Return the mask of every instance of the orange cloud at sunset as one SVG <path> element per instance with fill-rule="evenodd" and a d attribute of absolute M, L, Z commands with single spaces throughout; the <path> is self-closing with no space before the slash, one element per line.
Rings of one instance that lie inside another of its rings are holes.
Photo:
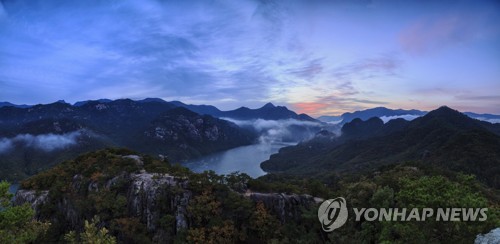
<path fill-rule="evenodd" d="M 305 113 L 311 115 L 316 115 L 322 112 L 320 111 L 328 107 L 328 104 L 313 102 L 304 102 L 302 103 L 296 103 L 292 104 L 293 108 L 298 112 L 296 113 Z"/>

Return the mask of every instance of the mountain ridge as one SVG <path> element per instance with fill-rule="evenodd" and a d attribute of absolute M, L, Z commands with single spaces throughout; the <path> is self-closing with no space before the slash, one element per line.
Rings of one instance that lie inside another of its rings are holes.
<path fill-rule="evenodd" d="M 172 101 L 172 103 L 178 106 L 184 107 L 201 114 L 205 114 L 221 118 L 229 118 L 239 120 L 253 120 L 258 119 L 271 120 L 294 119 L 305 121 L 312 121 L 317 122 L 317 120 L 311 117 L 306 114 L 298 114 L 290 110 L 284 106 L 276 106 L 270 102 L 257 109 L 251 109 L 247 107 L 241 107 L 233 110 L 223 111 L 214 106 L 210 105 L 199 105 L 185 104 L 181 102 L 177 101 Z"/>
<path fill-rule="evenodd" d="M 156 100 L 141 102 L 125 99 L 121 99 L 109 102 L 90 101 L 79 106 L 73 106 L 67 103 L 57 102 L 45 105 L 37 105 L 28 108 L 0 107 L 0 166 L 5 169 L 1 173 L 0 178 L 17 179 L 28 176 L 62 161 L 88 151 L 102 148 L 119 146 L 126 147 L 156 156 L 160 154 L 170 157 L 174 162 L 253 143 L 257 138 L 257 134 L 252 131 L 239 127 L 231 122 L 206 115 L 200 115 L 189 110 Z M 53 145 L 47 151 L 44 145 Z"/>
<path fill-rule="evenodd" d="M 478 121 L 447 107 L 442 107 L 412 121 L 400 121 L 399 128 L 386 128 L 374 119 L 370 122 L 357 119 L 345 124 L 342 128 L 343 133 L 350 132 L 349 128 L 357 125 L 365 130 L 358 129 L 325 143 L 320 143 L 316 141 L 306 142 L 293 147 L 284 148 L 277 154 L 272 155 L 270 160 L 264 162 L 260 165 L 265 171 L 289 174 L 321 174 L 327 171 L 332 172 L 372 171 L 382 166 L 407 161 L 416 161 L 438 165 L 443 168 L 475 174 L 486 183 L 495 187 L 500 186 L 500 136 L 483 124 L 487 122 Z M 306 149 L 310 147 L 321 148 L 309 153 Z M 354 132 L 363 132 L 361 137 Z M 388 126 L 396 127 L 394 123 Z"/>
<path fill-rule="evenodd" d="M 317 117 L 318 120 L 329 123 L 335 123 L 344 124 L 349 122 L 356 118 L 364 120 L 370 119 L 372 117 L 385 117 L 390 120 L 398 117 L 403 118 L 408 116 L 410 120 L 424 115 L 429 112 L 415 109 L 406 110 L 404 109 L 392 109 L 384 107 L 369 108 L 371 109 L 360 110 L 353 112 L 346 112 L 341 115 L 337 116 L 331 116 L 325 115 Z M 470 112 L 464 112 L 462 113 L 472 118 L 492 123 L 500 123 L 500 115 L 496 115 L 492 114 L 484 113 L 483 114 Z"/>

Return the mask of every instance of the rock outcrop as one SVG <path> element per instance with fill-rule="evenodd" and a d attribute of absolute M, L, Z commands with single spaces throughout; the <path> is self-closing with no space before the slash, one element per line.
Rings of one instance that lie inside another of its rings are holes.
<path fill-rule="evenodd" d="M 175 177 L 168 174 L 150 173 L 142 170 L 138 173 L 131 173 L 123 172 L 112 178 L 106 181 L 102 182 L 87 179 L 79 174 L 73 176 L 70 185 L 72 189 L 68 190 L 72 194 L 64 194 L 56 199 L 50 199 L 51 195 L 48 190 L 43 191 L 29 190 L 18 190 L 13 200 L 13 205 L 20 205 L 28 203 L 35 209 L 37 218 L 50 218 L 50 216 L 41 216 L 40 211 L 44 204 L 50 202 L 55 204 L 56 211 L 64 216 L 64 222 L 69 225 L 70 229 L 76 229 L 80 228 L 86 214 L 77 206 L 77 199 L 88 198 L 90 194 L 96 194 L 102 191 L 108 191 L 114 188 L 119 187 L 125 190 L 127 211 L 129 216 L 133 216 L 145 224 L 148 232 L 152 233 L 156 236 L 165 234 L 158 225 L 162 216 L 169 214 L 175 217 L 175 226 L 174 230 L 177 232 L 189 227 L 187 207 L 193 193 L 187 189 L 188 183 L 187 178 Z M 142 161 L 137 157 L 127 156 L 141 165 Z"/>
<path fill-rule="evenodd" d="M 14 205 L 21 205 L 25 203 L 29 203 L 33 209 L 38 210 L 41 205 L 47 202 L 48 198 L 48 191 L 42 191 L 38 192 L 33 190 L 18 190 L 15 195 L 15 196 L 12 201 Z"/>
<path fill-rule="evenodd" d="M 74 175 L 72 185 L 74 192 L 92 192 L 98 192 L 105 189 L 109 190 L 121 182 L 126 182 L 127 194 L 127 208 L 128 214 L 136 217 L 146 224 L 147 230 L 154 233 L 161 232 L 158 224 L 162 215 L 169 214 L 175 217 L 175 231 L 178 232 L 189 227 L 188 214 L 187 207 L 192 196 L 192 192 L 188 188 L 188 179 L 172 176 L 168 174 L 151 173 L 141 170 L 141 172 L 128 174 L 124 172 L 103 183 L 91 181 L 84 185 L 84 178 L 80 175 Z M 322 201 L 322 199 L 313 197 L 305 194 L 301 195 L 293 194 L 246 192 L 243 195 L 255 202 L 262 202 L 266 208 L 275 213 L 282 223 L 298 220 L 302 206 L 308 208 Z M 18 190 L 14 199 L 14 203 L 18 205 L 29 203 L 37 212 L 37 217 L 41 206 L 49 200 L 49 191 Z M 57 211 L 63 213 L 66 222 L 76 229 L 83 220 L 81 215 L 70 198 L 64 197 L 57 204 Z"/>
<path fill-rule="evenodd" d="M 129 175 L 131 180 L 128 187 L 127 202 L 129 212 L 138 217 L 146 224 L 148 230 L 153 232 L 158 229 L 157 226 L 162 215 L 160 204 L 162 204 L 159 198 L 166 198 L 170 200 L 167 204 L 167 212 L 174 213 L 175 219 L 175 229 L 178 231 L 188 227 L 187 214 L 187 205 L 192 194 L 187 188 L 187 180 L 165 174 L 141 172 L 142 173 Z M 177 188 L 179 191 L 172 191 Z"/>
<path fill-rule="evenodd" d="M 239 210 L 248 214 L 253 213 L 251 202 L 261 202 L 282 223 L 288 223 L 300 220 L 303 208 L 309 209 L 321 200 L 308 195 L 270 193 L 244 192 L 247 188 L 244 181 L 228 184 L 221 178 L 185 172 L 181 169 L 150 158 L 128 154 L 127 150 L 118 155 L 108 150 L 86 155 L 43 174 L 23 182 L 24 187 L 32 187 L 32 190 L 22 189 L 17 191 L 14 201 L 16 205 L 28 203 L 35 209 L 37 218 L 44 221 L 49 221 L 57 227 L 60 235 L 72 230 L 82 230 L 84 221 L 97 215 L 102 217 L 100 225 L 113 229 L 118 238 L 134 242 L 138 241 L 124 233 L 130 226 L 134 226 L 139 234 L 146 235 L 153 240 L 160 243 L 171 241 L 173 237 L 192 227 L 195 229 L 200 227 L 197 218 L 204 218 L 206 214 L 202 209 L 213 203 L 221 208 L 220 214 L 232 215 Z M 232 200 L 221 199 L 228 196 L 247 205 L 231 206 Z M 210 200 L 206 203 L 202 192 L 211 192 Z M 248 215 L 234 217 L 246 219 Z M 247 209 L 233 210 L 243 206 Z"/>
<path fill-rule="evenodd" d="M 500 228 L 496 228 L 486 234 L 479 234 L 476 238 L 474 243 L 477 244 L 493 244 L 500 243 Z"/>
<path fill-rule="evenodd" d="M 255 202 L 262 202 L 266 208 L 274 212 L 282 223 L 289 221 L 296 221 L 300 216 L 300 211 L 301 207 L 309 208 L 313 205 L 318 203 L 322 201 L 322 199 L 318 198 L 305 194 L 300 195 L 296 194 L 272 193 L 266 193 L 248 192 L 244 195 Z"/>

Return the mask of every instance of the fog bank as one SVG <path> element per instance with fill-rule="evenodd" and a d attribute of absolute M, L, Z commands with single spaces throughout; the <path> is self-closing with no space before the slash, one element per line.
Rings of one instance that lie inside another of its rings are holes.
<path fill-rule="evenodd" d="M 38 149 L 47 152 L 53 151 L 59 149 L 65 148 L 69 146 L 76 145 L 78 137 L 82 134 L 81 130 L 77 131 L 62 134 L 52 134 L 54 133 L 36 135 L 28 134 L 21 134 L 16 136 L 12 138 L 0 138 L 0 153 L 7 153 L 16 146 L 28 147 Z"/>
<path fill-rule="evenodd" d="M 381 116 L 380 119 L 385 123 L 386 123 L 391 120 L 395 119 L 402 118 L 408 121 L 414 120 L 415 119 L 422 116 L 418 115 L 404 114 L 406 115 L 385 116 Z"/>
<path fill-rule="evenodd" d="M 283 143 L 298 142 L 312 138 L 312 137 L 325 126 L 321 123 L 309 121 L 302 121 L 294 119 L 278 120 L 266 120 L 262 119 L 252 120 L 237 120 L 229 118 L 220 118 L 234 123 L 241 127 L 252 128 L 260 134 L 259 143 Z"/>

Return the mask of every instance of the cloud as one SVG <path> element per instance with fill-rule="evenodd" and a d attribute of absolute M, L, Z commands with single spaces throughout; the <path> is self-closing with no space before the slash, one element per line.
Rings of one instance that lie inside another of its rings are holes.
<path fill-rule="evenodd" d="M 71 102 L 79 100 L 158 97 L 168 100 L 181 100 L 188 103 L 212 104 L 226 110 L 241 106 L 254 106 L 268 101 L 285 104 L 309 103 L 322 103 L 318 97 L 325 96 L 342 97 L 344 101 L 337 100 L 319 111 L 345 111 L 365 108 L 370 101 L 379 103 L 398 99 L 396 94 L 420 86 L 401 79 L 403 72 L 412 72 L 407 77 L 423 80 L 448 73 L 436 65 L 419 70 L 419 64 L 393 48 L 399 44 L 406 53 L 428 52 L 450 45 L 469 43 L 492 29 L 496 31 L 498 21 L 492 21 L 489 27 L 479 16 L 485 11 L 474 11 L 468 16 L 468 6 L 459 8 L 456 14 L 447 9 L 432 17 L 441 4 L 419 3 L 399 4 L 383 1 L 257 1 L 253 0 L 173 1 L 146 0 L 110 1 L 69 1 L 47 0 L 41 1 L 17 0 L 0 2 L 0 98 L 16 103 L 47 103 L 62 99 Z M 488 59 L 491 67 L 496 67 L 491 50 L 496 50 L 497 38 L 481 44 L 477 50 L 472 46 L 466 47 L 486 62 L 474 62 L 483 67 Z M 487 67 L 483 76 L 496 75 L 496 69 Z M 474 75 L 467 65 L 458 66 L 462 72 Z M 453 60 L 440 56 L 450 67 Z M 491 8 L 497 17 L 498 8 Z M 387 88 L 396 92 L 388 95 Z M 482 84 L 489 81 L 478 78 Z M 464 5 L 493 5 L 492 4 L 469 4 Z"/>
<path fill-rule="evenodd" d="M 476 119 L 484 121 L 491 123 L 500 123 L 500 119 L 492 119 L 481 117 L 475 117 L 475 119 Z"/>
<path fill-rule="evenodd" d="M 5 152 L 10 151 L 13 147 L 12 141 L 8 139 L 4 138 L 0 138 L 0 154 L 1 154 Z"/>
<path fill-rule="evenodd" d="M 372 107 L 375 105 L 379 106 L 388 104 L 387 102 L 367 99 L 361 99 L 351 96 L 347 94 L 338 93 L 327 96 L 318 96 L 315 102 L 301 103 L 294 103 L 290 105 L 299 112 L 314 116 L 329 114 L 339 114 L 343 112 L 353 111 L 360 110 Z"/>
<path fill-rule="evenodd" d="M 293 119 L 281 120 L 265 120 L 261 119 L 253 120 L 236 120 L 229 118 L 220 118 L 234 123 L 241 127 L 248 127 L 252 128 L 260 134 L 259 142 L 264 144 L 275 143 L 295 143 L 312 138 L 323 126 L 321 123 L 309 121 L 301 121 Z"/>
<path fill-rule="evenodd" d="M 415 119 L 422 116 L 416 115 L 407 114 L 405 115 L 388 116 L 384 116 L 380 117 L 381 120 L 385 123 L 386 123 L 391 120 L 395 119 L 402 118 L 408 121 L 414 120 Z"/>
<path fill-rule="evenodd" d="M 323 73 L 324 61 L 306 47 L 296 28 L 296 21 L 291 14 L 295 8 L 279 2 L 234 1 L 192 1 L 188 2 L 151 0 L 108 2 L 74 2 L 44 1 L 28 8 L 29 4 L 24 0 L 8 2 L 9 23 L 0 29 L 0 52 L 5 59 L 0 60 L 0 79 L 14 86 L 0 85 L 0 96 L 12 101 L 21 95 L 12 93 L 21 90 L 24 98 L 34 100 L 23 102 L 34 103 L 63 99 L 68 101 L 107 98 L 114 99 L 126 97 L 134 99 L 154 96 L 173 101 L 181 97 L 188 98 L 187 102 L 199 101 L 216 105 L 224 105 L 226 101 L 260 102 L 270 100 L 276 90 L 314 81 Z"/>
<path fill-rule="evenodd" d="M 309 85 L 315 88 L 311 93 L 315 93 L 315 97 L 307 102 L 291 102 L 289 103 L 293 108 L 302 113 L 313 115 L 329 114 L 333 111 L 337 112 L 343 112 L 357 110 L 367 108 L 376 105 L 381 105 L 388 104 L 388 102 L 372 99 L 369 93 L 372 91 L 366 91 L 359 85 L 360 81 L 376 80 L 378 78 L 397 77 L 403 66 L 403 62 L 395 53 L 386 53 L 367 58 L 362 58 L 346 64 L 333 66 L 329 69 L 319 66 L 314 62 L 307 66 L 301 69 L 295 70 L 293 74 L 308 75 L 314 77 L 319 73 L 325 73 L 329 75 L 321 78 L 327 78 L 329 82 Z M 299 99 L 303 100 L 306 98 L 302 97 Z M 326 93 L 330 95 L 323 95 Z"/>
<path fill-rule="evenodd" d="M 266 101 L 294 103 L 306 96 L 309 100 L 325 91 L 337 89 L 345 94 L 355 94 L 359 93 L 352 84 L 353 80 L 394 73 L 400 63 L 388 54 L 359 60 L 340 67 L 337 61 L 315 46 L 318 40 L 325 40 L 323 36 L 313 37 L 311 27 L 321 28 L 314 33 L 327 32 L 328 25 L 317 23 L 313 14 L 325 8 L 319 2 L 312 6 L 306 2 L 254 1 L 193 1 L 188 2 L 147 0 L 110 2 L 106 1 L 64 2 L 47 0 L 32 6 L 25 0 L 7 2 L 6 8 L 9 13 L 9 23 L 0 27 L 0 52 L 4 58 L 0 62 L 0 79 L 7 84 L 0 83 L 0 96 L 12 101 L 23 99 L 22 103 L 36 103 L 62 99 L 72 102 L 79 100 L 107 98 L 114 99 L 126 97 L 136 99 L 147 97 L 159 97 L 168 100 L 177 100 L 181 98 L 188 103 L 210 103 L 226 109 L 231 109 L 243 103 L 248 106 Z M 329 9 L 321 14 L 329 17 L 336 7 L 328 5 Z M 308 87 L 311 94 L 305 94 L 303 87 Z"/>
<path fill-rule="evenodd" d="M 15 145 L 20 145 L 24 147 L 28 147 L 33 148 L 47 152 L 49 152 L 60 149 L 66 148 L 70 146 L 76 145 L 78 137 L 82 134 L 82 131 L 75 131 L 70 133 L 60 134 L 51 134 L 53 133 L 37 135 L 27 134 L 21 134 L 16 136 L 12 138 L 0 138 L 0 153 L 5 153 L 13 149 Z"/>
<path fill-rule="evenodd" d="M 446 48 L 462 44 L 484 38 L 493 34 L 491 29 L 496 27 L 489 26 L 490 10 L 483 10 L 477 13 L 464 11 L 425 17 L 414 22 L 401 31 L 399 38 L 399 43 L 404 51 L 411 54 L 426 54 Z"/>
<path fill-rule="evenodd" d="M 312 79 L 317 75 L 324 71 L 325 68 L 323 67 L 321 59 L 314 59 L 316 60 L 312 60 L 307 63 L 302 67 L 295 68 L 291 68 L 288 72 L 291 74 L 295 75 L 298 77 L 306 79 Z"/>
<path fill-rule="evenodd" d="M 455 98 L 463 100 L 470 100 L 487 101 L 489 100 L 494 101 L 500 101 L 500 96 L 498 95 L 456 95 Z"/>
<path fill-rule="evenodd" d="M 317 122 L 309 121 L 302 121 L 294 119 L 278 120 L 266 120 L 262 119 L 250 120 L 237 120 L 230 118 L 220 118 L 231 122 L 232 122 L 240 126 L 252 126 L 258 131 L 263 131 L 277 127 L 282 127 L 282 126 L 286 127 L 294 125 L 313 126 L 321 126 L 321 124 Z"/>
<path fill-rule="evenodd" d="M 393 76 L 397 75 L 398 70 L 402 67 L 403 61 L 394 54 L 384 54 L 376 57 L 368 58 L 361 59 L 348 64 L 339 66 L 335 68 L 332 73 L 333 76 L 339 79 L 349 80 L 353 77 L 359 77 L 363 78 L 379 76 Z"/>
<path fill-rule="evenodd" d="M 308 103 L 307 102 L 303 103 L 298 103 L 292 104 L 293 107 L 296 111 L 298 113 L 315 114 L 322 109 L 328 107 L 328 104 L 312 102 Z"/>

